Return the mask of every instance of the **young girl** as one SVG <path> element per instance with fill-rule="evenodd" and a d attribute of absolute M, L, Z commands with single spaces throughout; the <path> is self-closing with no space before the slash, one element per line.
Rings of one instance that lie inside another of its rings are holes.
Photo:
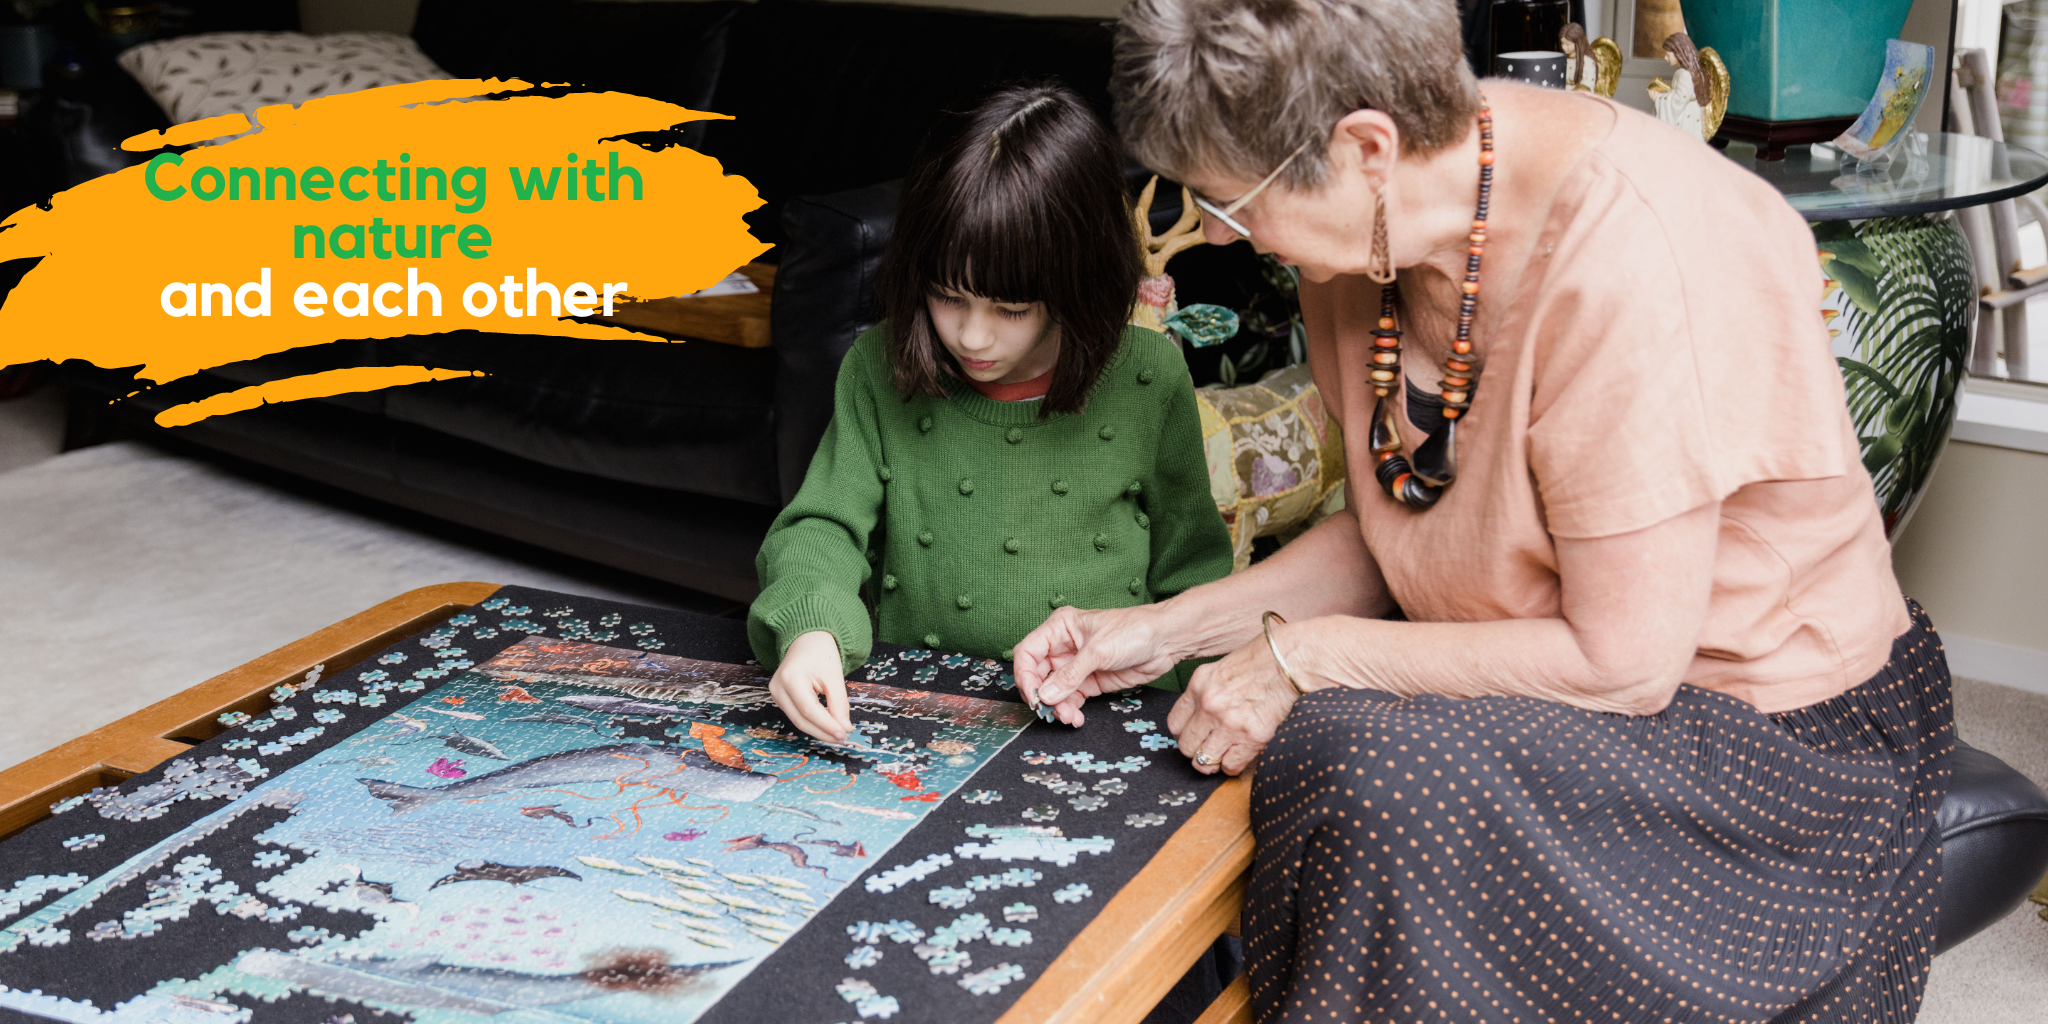
<path fill-rule="evenodd" d="M 850 732 L 844 674 L 865 662 L 874 640 L 1010 660 L 1012 646 L 1062 604 L 1101 609 L 1144 603 L 1226 575 L 1232 562 L 1228 535 L 1212 500 L 1191 378 L 1177 349 L 1158 333 L 1126 326 L 1141 273 L 1116 143 L 1096 115 L 1069 88 L 1042 84 L 1007 88 L 940 124 L 917 157 L 878 276 L 886 320 L 858 337 L 839 370 L 833 417 L 796 498 L 775 521 L 756 561 L 763 590 L 749 612 L 749 638 L 762 665 L 773 667 L 772 696 L 797 727 L 817 738 L 844 741 Z"/>

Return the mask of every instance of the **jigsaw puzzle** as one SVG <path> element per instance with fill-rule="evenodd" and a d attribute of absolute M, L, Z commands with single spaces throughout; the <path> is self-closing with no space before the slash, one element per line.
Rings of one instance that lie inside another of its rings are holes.
<path fill-rule="evenodd" d="M 1156 690 L 1119 696 L 1083 730 L 1038 723 L 1002 664 L 941 652 L 884 648 L 848 681 L 856 732 L 843 744 L 816 743 L 795 732 L 767 698 L 762 671 L 745 664 L 738 624 L 512 587 L 473 609 L 334 674 L 322 666 L 274 690 L 275 708 L 223 715 L 221 735 L 134 781 L 56 803 L 53 816 L 0 846 L 0 1016 L 107 1024 L 365 1024 L 372 1019 L 440 1024 L 571 1024 L 583 1020 L 742 1024 L 768 1019 L 983 1024 L 996 1020 L 1194 810 L 1215 780 L 1149 756 L 1163 721 L 1174 695 Z"/>

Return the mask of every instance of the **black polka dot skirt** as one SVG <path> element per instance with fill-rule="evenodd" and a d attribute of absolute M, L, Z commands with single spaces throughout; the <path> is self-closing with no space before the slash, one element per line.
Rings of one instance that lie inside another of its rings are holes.
<path fill-rule="evenodd" d="M 1935 936 L 1940 850 L 1934 816 L 1947 787 L 1942 760 L 1953 744 L 1949 673 L 1934 628 L 1915 604 L 1912 623 L 1877 676 L 1831 701 L 1771 716 L 1738 699 L 1685 685 L 1665 712 L 1641 717 L 1601 714 L 1532 698 L 1396 698 L 1375 691 L 1325 690 L 1300 699 L 1263 756 L 1254 782 L 1252 818 L 1259 845 L 1247 903 L 1248 968 L 1258 1022 L 1745 1022 L 1910 1022 L 1918 1011 Z"/>

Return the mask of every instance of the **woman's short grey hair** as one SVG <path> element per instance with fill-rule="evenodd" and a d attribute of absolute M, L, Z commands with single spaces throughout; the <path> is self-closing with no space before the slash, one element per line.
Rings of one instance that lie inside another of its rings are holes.
<path fill-rule="evenodd" d="M 1362 107 L 1382 111 L 1394 121 L 1406 152 L 1427 154 L 1463 140 L 1480 105 L 1477 85 L 1466 61 L 1454 0 L 1133 0 L 1124 9 L 1117 33 L 1111 85 L 1117 127 L 1135 160 L 1172 179 L 1200 170 L 1250 182 L 1262 179 L 1305 142 L 1315 142 L 1288 166 L 1280 181 L 1293 189 L 1321 185 L 1327 169 L 1324 147 L 1337 120 Z"/>

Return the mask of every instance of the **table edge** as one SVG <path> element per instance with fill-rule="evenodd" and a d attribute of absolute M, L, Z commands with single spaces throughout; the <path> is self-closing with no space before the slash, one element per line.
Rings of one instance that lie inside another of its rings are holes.
<path fill-rule="evenodd" d="M 1238 915 L 1255 846 L 1249 819 L 1250 775 L 1228 779 L 1072 941 L 996 1024 L 1138 1024 Z"/>
<path fill-rule="evenodd" d="M 397 639 L 482 600 L 503 586 L 495 583 L 457 582 L 418 587 L 299 639 L 0 772 L 0 839 L 49 816 L 49 804 L 150 770 L 220 731 L 213 718 L 231 709 L 259 713 L 270 706 L 269 689 L 304 677 L 314 666 L 326 664 L 336 672 Z"/>

